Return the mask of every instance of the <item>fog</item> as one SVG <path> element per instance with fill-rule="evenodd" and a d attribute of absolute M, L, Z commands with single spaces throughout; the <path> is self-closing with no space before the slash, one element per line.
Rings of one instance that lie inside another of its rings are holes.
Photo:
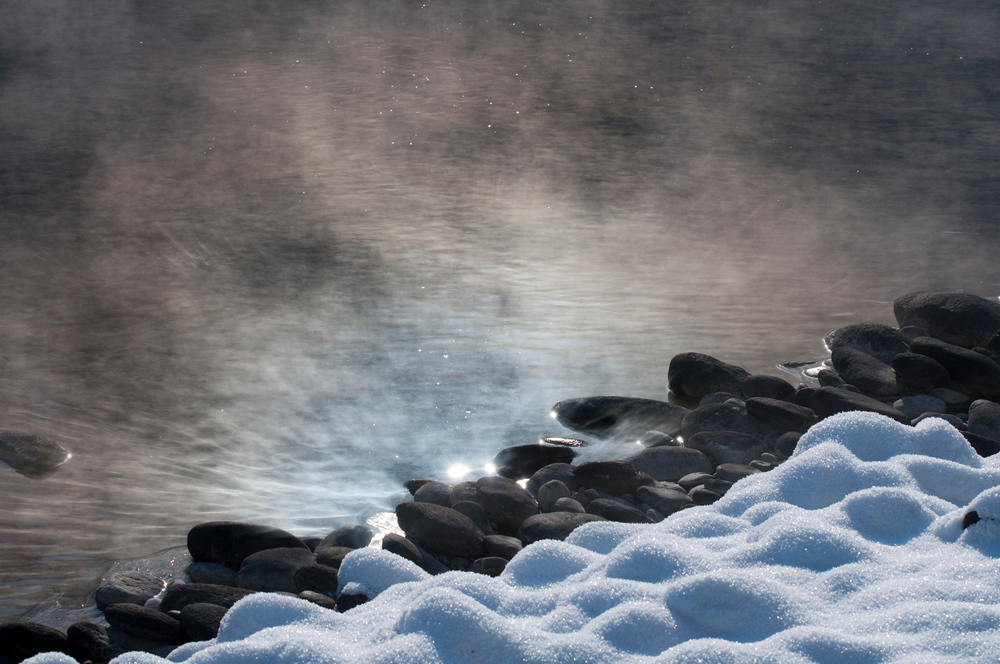
<path fill-rule="evenodd" d="M 189 526 L 210 519 L 243 519 L 319 533 L 391 506 L 409 476 L 441 477 L 452 462 L 477 467 L 506 446 L 566 433 L 548 418 L 548 408 L 561 399 L 603 393 L 665 399 L 667 363 L 679 351 L 703 351 L 758 373 L 777 373 L 777 362 L 823 358 L 822 336 L 844 323 L 892 322 L 891 299 L 923 287 L 997 295 L 1000 63 L 997 7 L 916 2 L 322 2 L 71 2 L 7 0 L 0 22 L 0 430 L 45 434 L 74 453 L 56 475 L 39 483 L 1 468 L 0 616 L 13 617 L 54 602 L 66 610 L 80 608 L 108 561 L 180 545 Z"/>

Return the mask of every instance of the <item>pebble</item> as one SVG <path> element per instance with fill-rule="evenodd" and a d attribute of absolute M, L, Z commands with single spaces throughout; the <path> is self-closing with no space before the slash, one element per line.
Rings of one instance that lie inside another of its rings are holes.
<path fill-rule="evenodd" d="M 553 511 L 553 504 L 560 498 L 570 498 L 572 493 L 565 483 L 558 480 L 551 480 L 538 489 L 537 496 L 539 507 L 542 512 L 548 512 Z"/>
<path fill-rule="evenodd" d="M 542 485 L 551 480 L 558 480 L 564 483 L 573 493 L 580 487 L 574 475 L 575 466 L 565 463 L 555 463 L 546 466 L 534 473 L 527 483 L 526 488 L 530 494 L 536 495 Z"/>
<path fill-rule="evenodd" d="M 762 471 L 746 465 L 738 464 L 721 464 L 716 468 L 715 475 L 719 479 L 731 482 L 735 482 L 748 476 Z"/>
<path fill-rule="evenodd" d="M 586 510 L 582 503 L 573 498 L 558 498 L 553 505 L 553 511 L 576 513 L 585 513 Z"/>
<path fill-rule="evenodd" d="M 469 571 L 493 577 L 497 577 L 503 572 L 506 567 L 508 560 L 502 557 L 490 556 L 474 560 L 469 567 Z"/>
<path fill-rule="evenodd" d="M 722 497 L 721 495 L 701 486 L 693 488 L 690 493 L 690 497 L 695 505 L 706 505 L 714 503 Z"/>
<path fill-rule="evenodd" d="M 695 487 L 701 485 L 714 478 L 714 474 L 706 472 L 697 472 L 686 475 L 677 481 L 677 484 L 686 491 L 689 491 Z"/>
<path fill-rule="evenodd" d="M 666 516 L 692 505 L 693 501 L 687 492 L 681 489 L 673 489 L 657 487 L 641 487 L 637 493 L 637 498 Z"/>
<path fill-rule="evenodd" d="M 967 428 L 966 423 L 964 422 L 958 417 L 952 414 L 942 413 L 923 413 L 910 422 L 914 427 L 922 420 L 933 417 L 943 419 L 960 431 L 965 431 Z"/>
<path fill-rule="evenodd" d="M 969 402 L 969 397 L 964 393 L 951 389 L 943 387 L 932 389 L 928 394 L 942 400 L 949 406 L 956 406 L 963 405 Z"/>

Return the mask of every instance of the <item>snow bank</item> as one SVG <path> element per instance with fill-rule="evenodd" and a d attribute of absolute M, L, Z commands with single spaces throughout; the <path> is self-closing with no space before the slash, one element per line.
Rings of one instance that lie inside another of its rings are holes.
<path fill-rule="evenodd" d="M 355 552 L 345 558 L 340 578 L 378 596 L 342 615 L 295 598 L 261 594 L 244 599 L 227 614 L 218 639 L 177 648 L 168 660 L 193 664 L 362 662 L 422 664 L 464 662 L 574 664 L 614 662 L 939 662 L 996 662 L 1000 641 L 1000 460 L 980 459 L 956 430 L 942 420 L 929 419 L 912 428 L 871 413 L 848 413 L 828 418 L 804 435 L 793 457 L 775 470 L 739 481 L 717 504 L 685 510 L 656 525 L 590 524 L 575 531 L 566 542 L 544 541 L 526 547 L 497 579 L 456 571 L 432 578 L 402 558 L 372 548 Z M 131 652 L 114 660 L 116 664 L 163 664 L 165 659 Z M 64 655 L 39 655 L 32 664 L 71 664 Z M 963 518 L 974 509 L 980 520 L 963 530 Z"/>

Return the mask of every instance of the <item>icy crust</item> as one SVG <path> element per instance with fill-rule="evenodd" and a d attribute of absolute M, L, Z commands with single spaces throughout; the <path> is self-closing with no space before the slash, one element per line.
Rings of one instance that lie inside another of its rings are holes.
<path fill-rule="evenodd" d="M 742 480 L 714 505 L 685 510 L 654 526 L 597 522 L 577 529 L 566 542 L 544 541 L 526 547 L 497 579 L 456 571 L 432 578 L 404 559 L 373 548 L 352 552 L 344 561 L 340 578 L 378 597 L 342 615 L 300 600 L 276 595 L 255 595 L 242 600 L 226 616 L 217 640 L 181 646 L 169 661 L 194 663 L 445 662 L 541 663 L 680 662 L 854 662 L 993 662 L 1000 649 L 1000 470 L 997 460 L 979 458 L 957 431 L 941 420 L 925 420 L 913 429 L 871 413 L 848 413 L 826 419 L 802 438 L 793 457 L 777 469 Z M 118 664 L 163 664 L 162 658 L 131 652 L 114 660 Z M 28 661 L 70 664 L 64 655 L 44 655 Z M 974 509 L 980 520 L 963 530 L 963 517 Z"/>

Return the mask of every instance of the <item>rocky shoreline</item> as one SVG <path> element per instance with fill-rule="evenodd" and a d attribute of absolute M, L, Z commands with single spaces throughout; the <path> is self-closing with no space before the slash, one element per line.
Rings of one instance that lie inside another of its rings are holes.
<path fill-rule="evenodd" d="M 497 576 L 522 547 L 543 539 L 563 540 L 578 526 L 598 520 L 653 524 L 678 511 L 718 501 L 741 477 L 774 469 L 793 453 L 799 437 L 812 425 L 838 412 L 873 411 L 909 425 L 931 416 L 948 420 L 982 457 L 1000 452 L 1000 303 L 968 294 L 921 291 L 900 296 L 893 304 L 899 328 L 876 324 L 848 325 L 832 332 L 825 340 L 832 359 L 805 372 L 812 387 L 767 375 L 751 375 L 741 368 L 695 352 L 674 356 L 667 371 L 671 401 L 599 396 L 565 400 L 553 406 L 552 417 L 581 436 L 639 442 L 643 449 L 623 459 L 573 463 L 585 439 L 547 438 L 536 444 L 504 449 L 494 460 L 497 474 L 454 485 L 430 479 L 413 479 L 405 484 L 414 499 L 396 506 L 395 513 L 401 534 L 387 533 L 377 545 L 409 560 L 433 575 L 456 569 Z M 346 611 L 368 600 L 361 588 L 340 584 L 337 572 L 345 555 L 372 544 L 375 533 L 365 525 L 345 526 L 323 537 L 301 537 L 270 526 L 213 521 L 193 527 L 186 538 L 192 561 L 184 583 L 141 572 L 119 572 L 106 577 L 94 593 L 108 625 L 78 622 L 64 633 L 37 623 L 17 622 L 0 625 L 0 664 L 19 662 L 39 652 L 61 651 L 83 662 L 106 662 L 124 651 L 139 650 L 165 655 L 183 642 L 213 639 L 228 608 L 252 592 L 290 593 L 332 610 Z"/>

